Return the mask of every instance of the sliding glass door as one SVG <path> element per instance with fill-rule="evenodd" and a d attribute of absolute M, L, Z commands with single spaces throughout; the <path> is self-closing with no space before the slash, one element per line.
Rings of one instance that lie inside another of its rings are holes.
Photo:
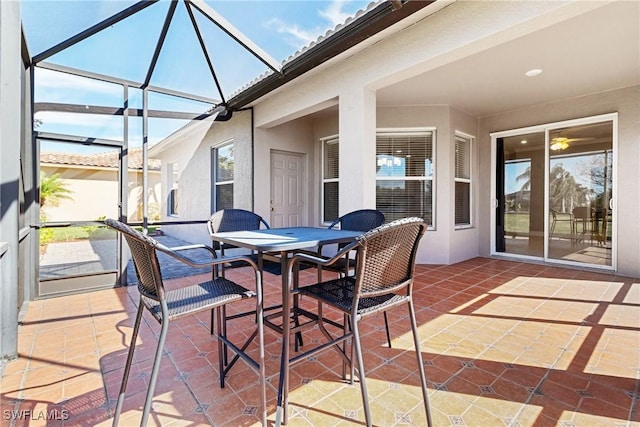
<path fill-rule="evenodd" d="M 493 134 L 495 153 L 495 193 L 496 205 L 494 225 L 494 253 L 572 264 L 613 268 L 615 255 L 614 174 L 616 115 L 607 115 L 588 119 L 577 120 Z"/>

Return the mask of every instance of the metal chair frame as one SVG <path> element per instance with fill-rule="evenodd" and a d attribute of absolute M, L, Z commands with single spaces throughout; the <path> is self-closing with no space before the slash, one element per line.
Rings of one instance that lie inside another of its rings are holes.
<path fill-rule="evenodd" d="M 224 388 L 224 378 L 236 361 L 241 358 L 258 373 L 260 380 L 262 409 L 261 422 L 266 426 L 266 385 L 264 361 L 264 333 L 262 308 L 263 303 L 261 277 L 257 266 L 251 258 L 243 256 L 217 258 L 214 249 L 204 245 L 193 245 L 169 248 L 123 223 L 112 219 L 106 219 L 105 224 L 121 233 L 125 238 L 131 251 L 138 280 L 138 288 L 140 296 L 133 332 L 113 420 L 113 426 L 117 426 L 122 409 L 136 342 L 144 309 L 148 310 L 161 327 L 140 425 L 146 426 L 150 411 L 164 346 L 169 326 L 171 320 L 205 310 L 214 310 L 218 317 L 218 330 L 216 335 L 218 342 L 220 385 Z M 244 262 L 254 269 L 256 290 L 252 291 L 220 276 L 202 283 L 172 290 L 166 292 L 157 255 L 158 250 L 194 268 L 213 267 L 228 262 Z M 236 346 L 226 335 L 226 321 L 220 310 L 228 304 L 255 297 L 257 326 L 255 330 L 241 347 Z M 212 256 L 212 261 L 196 262 L 178 252 L 193 249 L 208 250 Z M 257 362 L 244 351 L 257 335 L 259 348 Z M 225 348 L 231 348 L 236 355 L 230 364 L 224 362 L 223 353 L 223 343 Z"/>
<path fill-rule="evenodd" d="M 357 251 L 356 262 L 356 272 L 354 276 L 347 276 L 298 288 L 294 287 L 298 281 L 294 280 L 292 293 L 316 299 L 318 303 L 318 327 L 328 342 L 290 359 L 288 345 L 283 344 L 283 360 L 288 362 L 282 374 L 282 401 L 284 409 L 284 424 L 287 421 L 288 387 L 288 366 L 306 359 L 311 355 L 333 347 L 343 359 L 343 378 L 346 371 L 346 364 L 351 364 L 353 382 L 353 352 L 355 347 L 357 369 L 362 396 L 366 426 L 372 426 L 365 376 L 358 322 L 370 315 L 404 304 L 408 306 L 421 385 L 428 426 L 433 425 L 429 407 L 426 377 L 420 347 L 412 295 L 415 261 L 418 245 L 427 228 L 426 224 L 421 218 L 405 218 L 373 229 L 342 249 L 332 257 L 328 259 L 304 253 L 295 254 L 289 262 L 289 272 L 292 273 L 297 262 L 316 263 L 319 268 L 333 264 L 351 250 Z M 325 322 L 335 326 L 334 321 L 323 318 L 323 303 L 343 312 L 344 318 L 341 336 L 333 337 L 325 327 Z M 348 340 L 352 340 L 351 357 L 346 354 L 344 345 Z"/>
<path fill-rule="evenodd" d="M 381 211 L 373 209 L 360 209 L 346 214 L 333 221 L 327 228 L 331 229 L 338 226 L 342 229 L 367 232 L 384 224 L 385 220 L 385 216 Z M 356 266 L 356 259 L 351 257 L 349 252 L 335 263 L 318 269 L 318 282 L 322 282 L 322 269 L 335 272 L 341 275 L 347 276 L 350 270 Z M 383 317 L 388 347 L 392 348 L 391 338 L 388 319 L 386 312 L 384 312 Z M 318 254 L 322 256 L 322 247 L 318 247 Z M 339 250 L 346 245 L 341 245 L 338 248 Z"/>

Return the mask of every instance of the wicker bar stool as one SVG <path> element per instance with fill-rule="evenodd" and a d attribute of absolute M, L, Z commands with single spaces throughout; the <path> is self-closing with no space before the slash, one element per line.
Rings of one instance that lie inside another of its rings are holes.
<path fill-rule="evenodd" d="M 366 232 L 382 225 L 385 221 L 385 216 L 381 211 L 373 209 L 360 209 L 346 214 L 333 221 L 328 227 L 329 229 L 337 227 L 341 229 Z M 350 270 L 355 269 L 356 264 L 356 260 L 347 253 L 345 256 L 337 260 L 334 264 L 318 268 L 318 282 L 322 282 L 322 270 L 335 272 L 341 275 L 348 275 Z M 387 342 L 390 349 L 392 345 L 387 314 L 384 311 L 383 316 Z M 319 247 L 317 252 L 322 255 L 322 247 Z M 342 248 L 346 245 L 340 245 L 338 249 Z"/>
<path fill-rule="evenodd" d="M 224 388 L 224 378 L 233 363 L 226 365 L 223 361 L 223 345 L 233 350 L 237 358 L 241 358 L 252 368 L 258 372 L 261 391 L 262 412 L 261 421 L 266 426 L 266 386 L 264 362 L 264 339 L 261 278 L 256 265 L 249 257 L 236 257 L 216 258 L 213 249 L 204 245 L 194 245 L 169 248 L 123 223 L 112 219 L 106 219 L 105 224 L 121 233 L 125 238 L 130 249 L 138 279 L 138 287 L 140 298 L 131 341 L 112 425 L 118 425 L 135 348 L 135 345 L 144 309 L 148 310 L 161 327 L 140 426 L 146 426 L 149 415 L 154 391 L 170 321 L 180 317 L 206 310 L 215 310 L 218 316 L 218 329 L 217 333 L 219 358 L 220 385 Z M 252 267 L 255 273 L 255 292 L 220 276 L 209 281 L 169 291 L 165 290 L 157 255 L 157 251 L 165 253 L 195 268 L 210 266 L 214 267 L 222 262 L 243 262 Z M 243 345 L 237 346 L 227 337 L 221 310 L 226 305 L 249 298 L 255 298 L 257 326 L 255 331 Z M 195 262 L 178 252 L 190 249 L 208 250 L 212 256 L 212 262 Z M 257 362 L 243 351 L 257 335 L 259 348 Z"/>
<path fill-rule="evenodd" d="M 318 326 L 328 342 L 290 359 L 288 341 L 288 336 L 283 345 L 283 359 L 288 364 L 292 364 L 305 360 L 311 355 L 329 348 L 336 350 L 347 364 L 353 365 L 353 349 L 355 348 L 355 358 L 362 396 L 366 426 L 372 425 L 367 393 L 364 366 L 358 323 L 363 319 L 376 313 L 383 312 L 397 306 L 406 304 L 408 308 L 428 426 L 433 425 L 429 407 L 426 378 L 422 359 L 412 296 L 416 254 L 419 242 L 426 229 L 426 223 L 421 218 L 404 218 L 376 228 L 364 234 L 353 243 L 346 246 L 330 259 L 315 257 L 306 253 L 294 255 L 289 263 L 290 273 L 297 262 L 314 263 L 321 267 L 333 264 L 351 250 L 357 251 L 355 275 L 318 283 L 297 289 L 300 295 L 318 300 Z M 344 322 L 340 336 L 332 336 L 326 328 L 325 323 L 334 324 L 333 320 L 324 322 L 322 309 L 324 304 L 344 313 Z M 281 391 L 279 389 L 279 401 L 284 409 L 284 424 L 287 420 L 288 380 L 289 365 L 282 371 Z M 348 340 L 353 340 L 351 356 L 347 355 L 345 349 L 340 346 Z M 343 364 L 343 376 L 346 371 Z"/>

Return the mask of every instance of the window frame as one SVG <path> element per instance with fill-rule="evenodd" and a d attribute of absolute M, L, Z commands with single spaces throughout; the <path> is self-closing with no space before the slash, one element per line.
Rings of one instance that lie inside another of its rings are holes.
<path fill-rule="evenodd" d="M 168 197 L 167 198 L 167 215 L 170 217 L 178 217 L 179 215 L 178 201 L 179 193 L 179 166 L 178 162 L 172 162 L 167 164 Z"/>
<path fill-rule="evenodd" d="M 218 187 L 226 185 L 234 186 L 235 176 L 235 158 L 234 161 L 233 176 L 234 178 L 230 180 L 218 181 L 219 161 L 219 153 L 221 149 L 231 146 L 233 149 L 234 142 L 232 138 L 212 147 L 212 174 L 211 178 L 212 184 L 211 203 L 212 213 L 219 210 L 217 194 Z M 232 201 L 234 194 L 232 188 Z M 232 203 L 233 208 L 234 203 Z"/>
<path fill-rule="evenodd" d="M 426 174 L 422 177 L 411 176 L 402 178 L 398 177 L 375 177 L 376 187 L 378 181 L 418 181 L 431 183 L 431 204 L 432 208 L 431 217 L 431 222 L 427 227 L 428 230 L 437 230 L 437 209 L 436 205 L 437 197 L 437 143 L 437 127 L 413 127 L 411 128 L 376 128 L 376 160 L 377 158 L 377 150 L 378 138 L 380 135 L 397 136 L 426 136 L 431 135 L 431 175 Z M 377 195 L 376 197 L 376 209 L 377 207 Z"/>
<path fill-rule="evenodd" d="M 327 144 L 337 144 L 338 148 L 338 154 L 337 158 L 339 166 L 340 159 L 339 150 L 339 135 L 332 135 L 326 137 L 320 138 L 321 146 L 321 169 L 320 208 L 320 224 L 327 225 L 332 223 L 334 219 L 327 219 L 324 217 L 325 209 L 325 184 L 334 183 L 338 183 L 338 195 L 337 193 L 338 200 L 335 201 L 338 208 L 338 216 L 339 214 L 339 192 L 340 172 L 338 166 L 337 177 L 335 178 L 325 178 L 325 157 Z"/>
<path fill-rule="evenodd" d="M 454 229 L 464 229 L 473 228 L 474 224 L 473 217 L 474 200 L 473 195 L 473 191 L 474 187 L 473 182 L 473 149 L 475 137 L 466 133 L 456 130 L 454 133 L 454 199 Z M 469 184 L 469 195 L 468 205 L 469 223 L 456 223 L 456 208 L 457 210 L 455 192 L 457 183 Z M 468 164 L 469 178 L 458 177 L 456 168 L 457 162 L 457 153 L 456 146 L 459 139 L 468 143 L 468 151 L 469 155 L 467 160 Z"/>

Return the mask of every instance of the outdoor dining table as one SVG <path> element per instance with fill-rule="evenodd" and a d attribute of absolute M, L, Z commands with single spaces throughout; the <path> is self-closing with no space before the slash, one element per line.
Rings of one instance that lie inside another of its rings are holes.
<path fill-rule="evenodd" d="M 281 270 L 282 296 L 282 308 L 281 312 L 265 316 L 265 325 L 283 334 L 283 346 L 288 344 L 291 331 L 291 315 L 297 321 L 298 313 L 310 318 L 314 315 L 299 309 L 295 300 L 292 307 L 290 300 L 292 294 L 289 284 L 288 259 L 290 254 L 300 250 L 333 244 L 348 243 L 356 239 L 363 232 L 346 230 L 309 227 L 289 227 L 281 228 L 211 233 L 212 240 L 257 252 L 259 257 L 258 266 L 263 274 L 263 260 L 279 261 Z M 283 377 L 286 364 L 281 356 L 281 364 L 279 382 L 276 425 L 280 425 L 283 401 Z M 281 313 L 282 325 L 277 325 L 270 320 Z"/>

